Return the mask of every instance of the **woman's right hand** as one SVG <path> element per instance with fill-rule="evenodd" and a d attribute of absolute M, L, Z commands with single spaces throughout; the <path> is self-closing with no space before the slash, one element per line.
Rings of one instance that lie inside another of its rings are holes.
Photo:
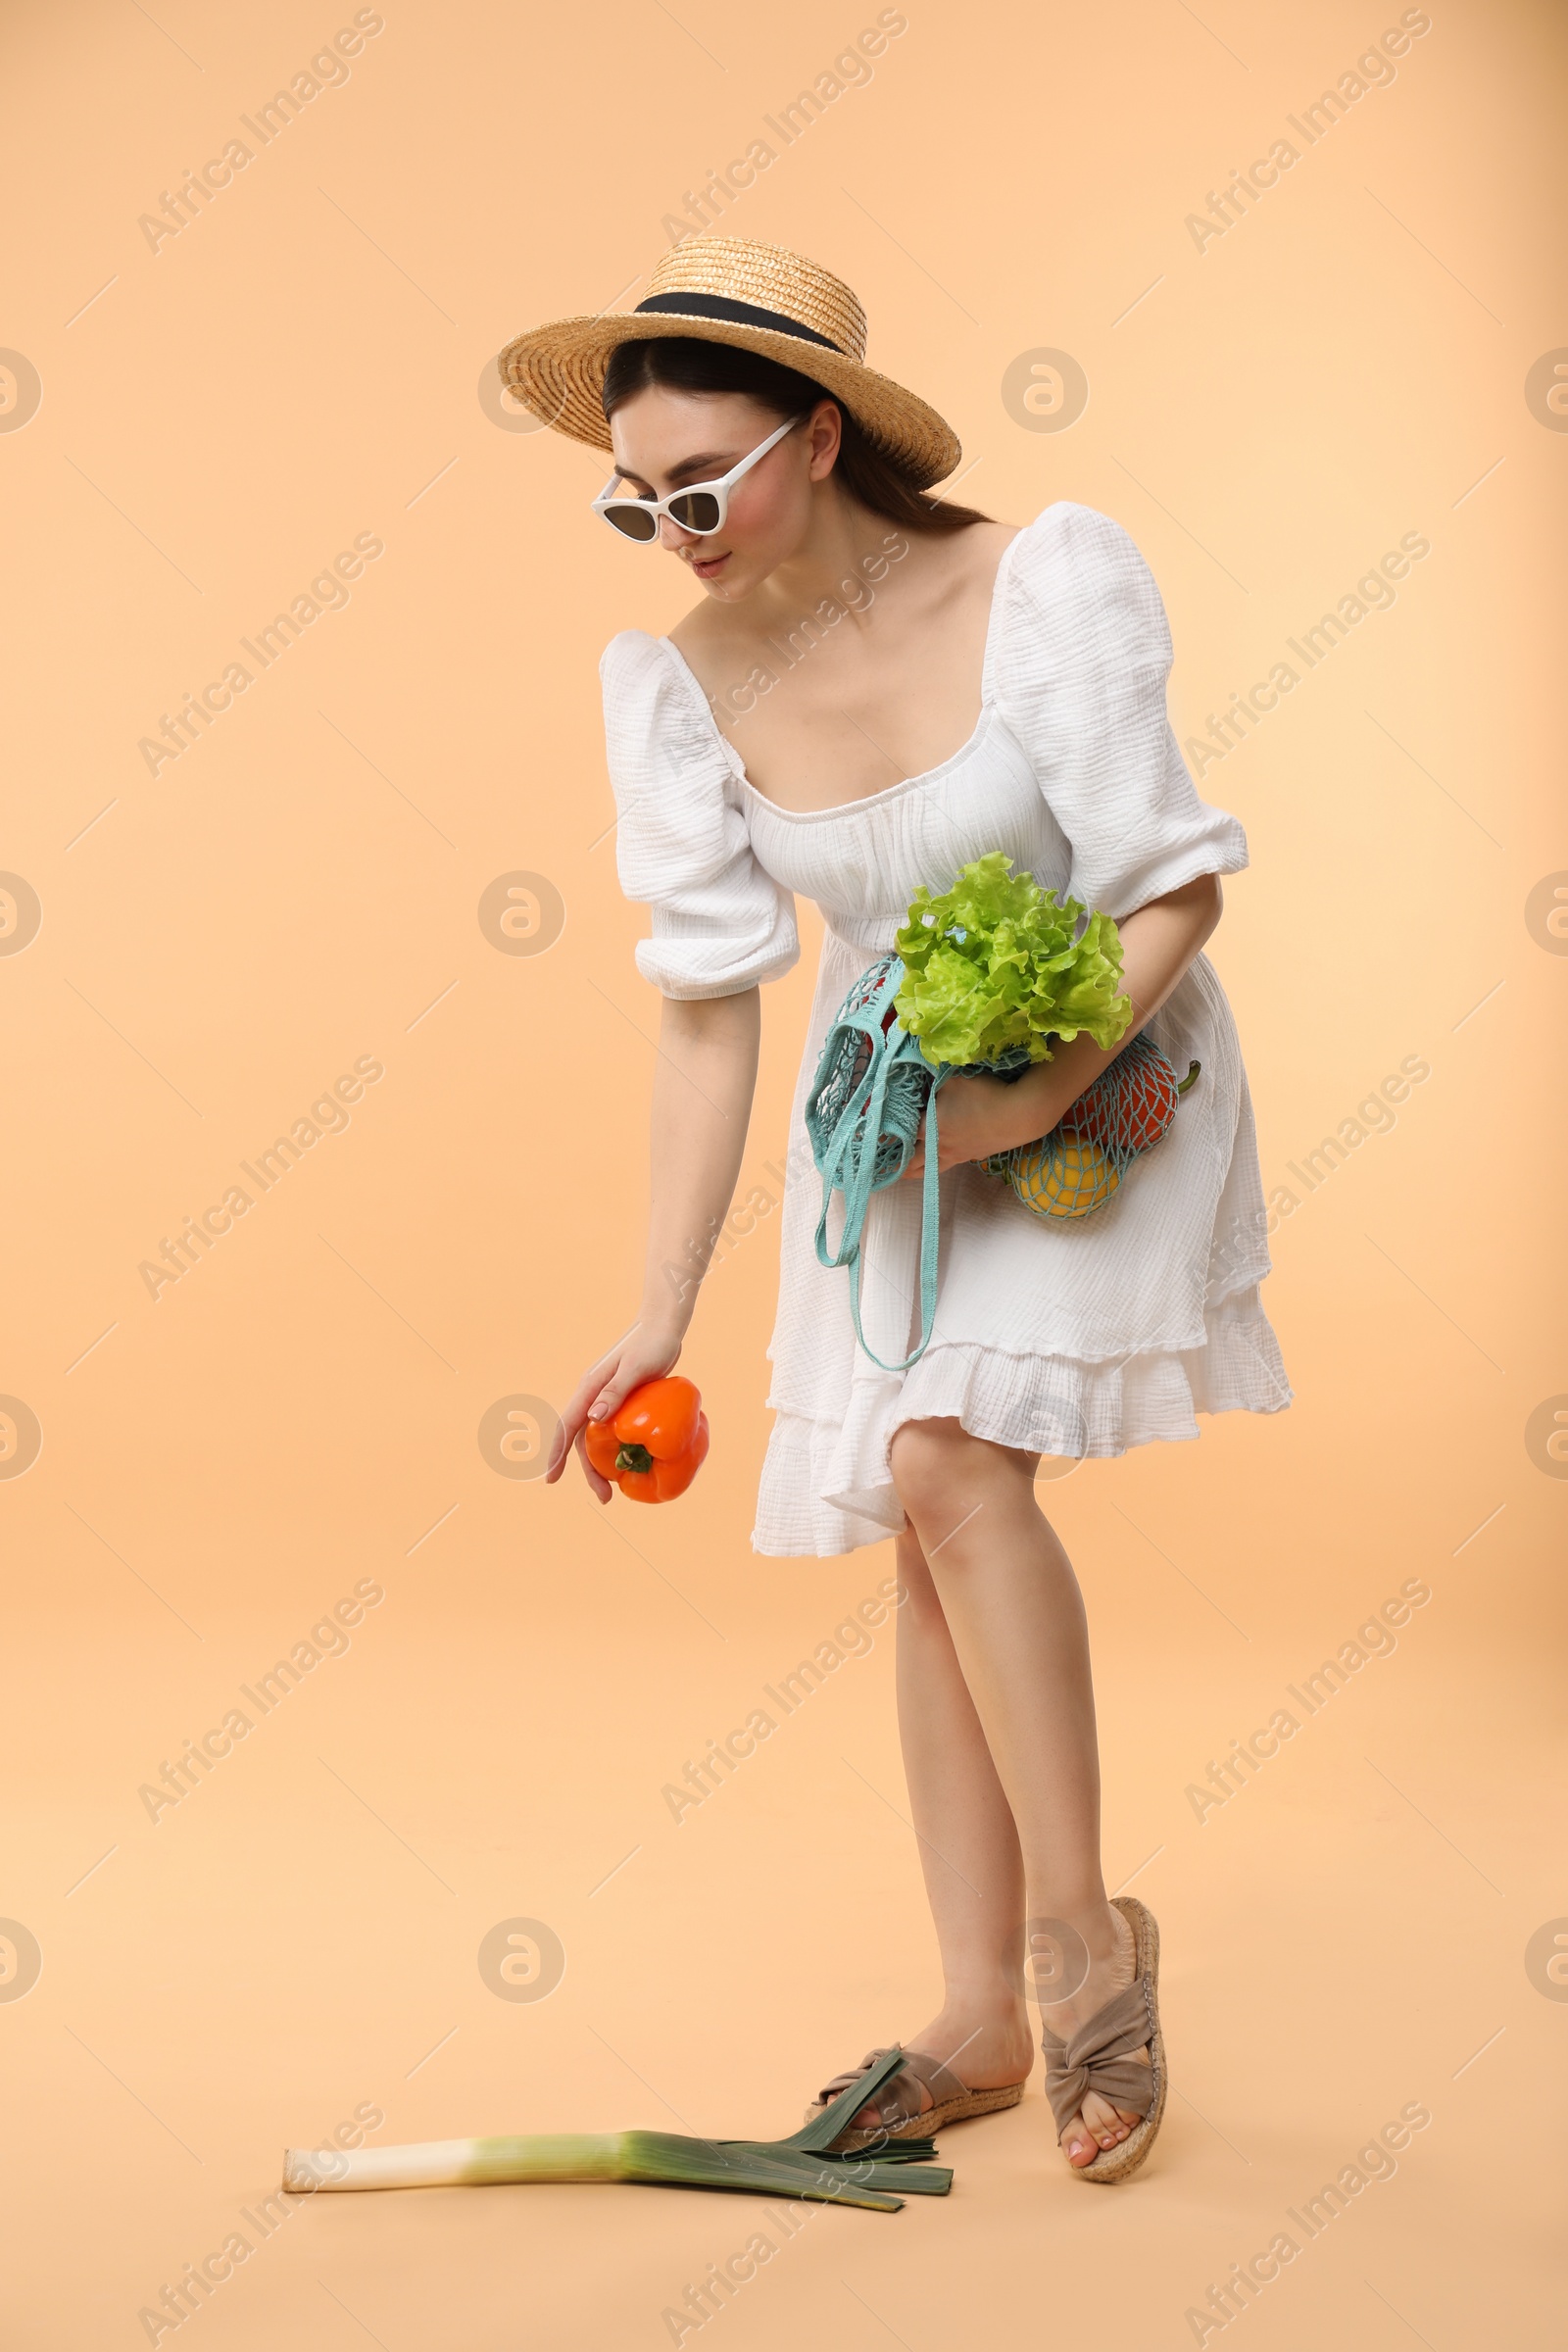
<path fill-rule="evenodd" d="M 602 1503 L 611 1501 L 613 1488 L 589 1462 L 583 1442 L 586 1423 L 610 1419 L 632 1391 L 648 1380 L 662 1377 L 672 1371 L 681 1351 L 681 1334 L 640 1321 L 584 1374 L 564 1408 L 546 1471 L 546 1483 L 555 1483 L 564 1472 L 570 1451 L 575 1447 L 589 1486 Z"/>

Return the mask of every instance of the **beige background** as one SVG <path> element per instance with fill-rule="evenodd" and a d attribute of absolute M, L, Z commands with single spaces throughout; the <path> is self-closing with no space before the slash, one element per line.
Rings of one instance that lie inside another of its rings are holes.
<path fill-rule="evenodd" d="M 557 1398 L 630 1311 L 639 1258 L 655 1002 L 630 961 L 645 917 L 617 897 L 594 662 L 616 627 L 672 622 L 681 581 L 590 522 L 599 459 L 483 412 L 481 370 L 522 323 L 634 299 L 689 191 L 752 140 L 877 14 L 830 5 L 528 10 L 387 0 L 382 30 L 173 237 L 138 225 L 353 18 L 349 8 L 20 4 L 4 33 L 9 209 L 28 224 L 0 336 L 38 371 L 42 406 L 0 440 L 7 531 L 4 868 L 31 888 L 0 903 L 7 1295 L 0 1389 L 31 1412 L 1 1425 L 9 1827 L 0 1911 L 37 1941 L 0 1931 L 12 2343 L 106 2352 L 275 2184 L 279 2152 L 373 2106 L 382 2140 L 557 2127 L 784 2132 L 823 2077 L 929 2014 L 935 1970 L 899 1770 L 887 1631 L 678 1827 L 660 1792 L 889 1574 L 892 1547 L 804 1564 L 750 1555 L 777 1241 L 764 1215 L 713 1273 L 685 1358 L 712 1410 L 713 1455 L 688 1499 L 657 1516 L 498 1472 L 477 1432 L 500 1399 Z M 1016 523 L 1065 496 L 1121 519 L 1152 561 L 1172 615 L 1178 731 L 1192 737 L 1410 531 L 1432 552 L 1202 784 L 1251 838 L 1215 950 L 1249 1051 L 1267 1184 L 1296 1190 L 1268 1295 L 1299 1398 L 1293 1412 L 1075 1472 L 1052 1495 L 1092 1607 L 1104 1736 L 1107 1865 L 1161 1916 L 1175 2096 L 1155 2163 L 1110 2200 L 1073 2184 L 1053 2153 L 1043 2099 L 947 2138 L 954 2196 L 890 2217 L 819 2211 L 700 2333 L 733 2347 L 1193 2342 L 1188 2311 L 1410 2101 L 1433 2120 L 1234 2328 L 1261 2348 L 1554 2342 L 1545 2220 L 1560 2194 L 1561 1997 L 1530 1938 L 1568 1912 L 1550 1750 L 1565 1470 L 1543 1434 L 1568 1388 L 1560 1313 L 1562 945 L 1542 912 L 1567 864 L 1553 635 L 1568 438 L 1528 372 L 1568 340 L 1559 291 L 1563 19 L 1545 6 L 1437 0 L 1429 31 L 1312 148 L 1288 128 L 1400 12 L 1150 0 L 1113 12 L 911 0 L 906 27 L 733 207 L 730 226 L 813 253 L 862 294 L 876 362 L 955 420 L 976 504 Z M 211 2347 L 654 2347 L 687 2287 L 767 2223 L 762 2208 L 690 2193 L 525 2189 L 306 2202 L 177 2333 Z M 1410 1578 L 1432 1598 L 1246 1789 L 1200 1822 L 1185 1791 Z M 365 1579 L 385 1596 L 194 1789 L 152 1821 L 138 1792 Z M 364 1056 L 385 1075 L 156 1300 L 137 1269 Z M 385 552 L 174 761 L 137 749 L 363 533 Z M 772 992 L 746 1190 L 780 1156 L 810 960 Z M 476 1963 L 490 1930 L 521 1917 L 560 1937 L 565 1977 L 540 2001 L 499 1999 Z M 1311 1195 L 1288 1173 L 1410 1055 L 1431 1077 Z M 1026 430 L 1000 388 L 1015 361 L 1066 351 L 1091 388 L 1070 430 Z M 499 953 L 480 896 L 519 870 L 554 886 L 566 923 L 548 953 Z M 1200 249 L 1185 220 L 1282 135 L 1304 152 L 1252 213 Z"/>

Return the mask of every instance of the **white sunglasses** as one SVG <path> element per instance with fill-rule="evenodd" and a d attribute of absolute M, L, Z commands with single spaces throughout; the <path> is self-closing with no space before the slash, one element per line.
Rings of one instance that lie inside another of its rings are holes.
<path fill-rule="evenodd" d="M 658 501 L 609 495 L 616 482 L 623 478 L 619 473 L 612 475 L 591 507 L 621 534 L 639 543 L 651 543 L 658 538 L 660 518 L 667 514 L 681 529 L 699 535 L 712 535 L 722 529 L 726 517 L 729 493 L 735 483 L 803 420 L 793 416 L 719 479 L 693 485 Z"/>

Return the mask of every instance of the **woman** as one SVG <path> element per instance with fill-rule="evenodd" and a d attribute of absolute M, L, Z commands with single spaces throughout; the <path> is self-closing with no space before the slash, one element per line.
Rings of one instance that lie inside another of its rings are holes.
<path fill-rule="evenodd" d="M 635 1321 L 584 1375 L 564 1411 L 548 1476 L 636 1384 L 672 1368 L 740 1169 L 759 1054 L 759 989 L 798 957 L 793 893 L 814 898 L 828 925 L 792 1124 L 769 1441 L 753 1546 L 767 1555 L 835 1554 L 894 1536 L 901 1583 L 897 1692 L 909 1793 L 944 1969 L 946 1999 L 842 2146 L 1016 2103 L 1033 2061 L 1022 1976 L 1026 1938 L 1048 1966 L 1047 2084 L 1067 2162 L 1088 2181 L 1122 2180 L 1149 2153 L 1165 2098 L 1153 1919 L 1136 1899 L 1107 1900 L 1099 1851 L 1099 1776 L 1086 1618 L 1072 1568 L 1033 1496 L 1040 1454 L 1081 1457 L 1196 1434 L 1195 1411 L 1278 1410 L 1291 1396 L 1256 1287 L 1267 1266 L 1251 1108 L 1226 1000 L 1200 951 L 1221 914 L 1220 877 L 1247 863 L 1241 826 L 1199 803 L 1165 717 L 1169 640 L 1158 591 L 1126 534 L 1091 510 L 1058 503 L 1021 530 L 925 494 L 959 463 L 956 439 L 925 403 L 863 366 L 865 318 L 849 288 L 801 256 L 710 237 L 668 254 L 635 312 L 534 329 L 502 354 L 503 379 L 556 429 L 613 452 L 615 473 L 595 506 L 624 534 L 684 563 L 704 594 L 667 639 L 623 632 L 601 664 L 623 890 L 654 909 L 638 968 L 662 991 L 646 1284 Z M 846 1275 L 818 1265 L 811 1243 L 820 1200 L 803 1131 L 803 1104 L 831 1017 L 857 975 L 889 946 L 918 883 L 945 890 L 964 863 L 991 851 L 1118 921 L 1135 1017 L 1179 1068 L 1202 1068 L 1160 1149 L 1135 1163 L 1115 1200 L 1078 1224 L 1038 1217 L 975 1161 L 1044 1135 L 1115 1056 L 1082 1035 L 1016 1081 L 955 1075 L 941 1094 L 939 1296 L 930 1347 L 902 1374 L 914 1331 L 919 1190 L 904 1183 L 874 1196 L 865 1246 L 865 1348 L 856 1346 Z"/>

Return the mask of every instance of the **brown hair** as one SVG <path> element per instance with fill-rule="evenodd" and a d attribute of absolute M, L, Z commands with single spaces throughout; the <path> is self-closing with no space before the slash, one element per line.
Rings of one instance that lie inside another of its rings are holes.
<path fill-rule="evenodd" d="M 656 337 L 619 343 L 611 354 L 601 397 L 606 417 L 635 393 L 654 385 L 687 392 L 744 394 L 781 418 L 808 414 L 820 400 L 831 399 L 841 416 L 841 444 L 836 463 L 838 476 L 849 495 L 868 511 L 916 533 L 951 534 L 989 518 L 971 508 L 934 500 L 922 493 L 897 460 L 875 446 L 843 401 L 807 376 L 748 348 L 692 337 Z"/>

